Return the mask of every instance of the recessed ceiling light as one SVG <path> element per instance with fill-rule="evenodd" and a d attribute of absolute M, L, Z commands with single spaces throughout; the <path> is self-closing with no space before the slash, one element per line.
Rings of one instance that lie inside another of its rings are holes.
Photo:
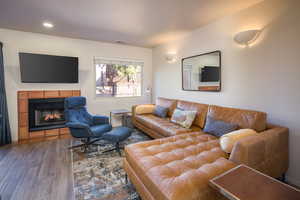
<path fill-rule="evenodd" d="M 43 25 L 44 27 L 49 28 L 53 28 L 54 26 L 52 23 L 48 22 L 44 22 Z"/>

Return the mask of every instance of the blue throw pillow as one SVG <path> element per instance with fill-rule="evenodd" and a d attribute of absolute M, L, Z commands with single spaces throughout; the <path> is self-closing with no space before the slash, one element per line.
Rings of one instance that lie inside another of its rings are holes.
<path fill-rule="evenodd" d="M 167 117 L 168 109 L 167 107 L 163 107 L 158 105 L 156 105 L 153 113 L 154 115 L 162 118 L 166 118 Z"/>
<path fill-rule="evenodd" d="M 203 130 L 204 132 L 209 133 L 217 137 L 221 137 L 223 135 L 233 131 L 237 129 L 238 127 L 238 125 L 236 124 L 229 123 L 219 120 L 215 120 L 214 118 L 207 116 L 206 122 L 205 126 Z"/>

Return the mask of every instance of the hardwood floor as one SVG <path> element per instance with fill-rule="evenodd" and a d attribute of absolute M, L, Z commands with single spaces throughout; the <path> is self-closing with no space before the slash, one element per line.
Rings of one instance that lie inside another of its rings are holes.
<path fill-rule="evenodd" d="M 8 146 L 0 148 L 0 194 L 2 198 L 1 200 L 74 200 L 73 185 L 73 179 L 71 161 L 71 154 L 67 148 L 70 144 L 71 139 L 60 139 L 58 140 L 53 140 L 36 143 L 22 144 Z"/>

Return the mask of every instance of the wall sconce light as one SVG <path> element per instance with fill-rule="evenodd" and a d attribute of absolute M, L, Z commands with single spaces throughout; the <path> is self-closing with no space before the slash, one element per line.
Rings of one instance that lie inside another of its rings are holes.
<path fill-rule="evenodd" d="M 176 52 L 170 52 L 168 53 L 167 53 L 165 58 L 168 63 L 172 63 L 176 62 L 177 58 L 176 57 Z"/>
<path fill-rule="evenodd" d="M 234 37 L 234 41 L 239 44 L 241 45 L 248 46 L 255 41 L 261 32 L 261 30 L 255 29 L 254 30 L 250 30 L 244 31 L 237 33 Z"/>

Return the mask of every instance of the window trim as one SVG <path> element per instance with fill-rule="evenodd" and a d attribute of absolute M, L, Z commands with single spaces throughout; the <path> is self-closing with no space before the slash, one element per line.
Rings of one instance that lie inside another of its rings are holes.
<path fill-rule="evenodd" d="M 127 99 L 125 98 L 131 99 L 136 98 L 140 98 L 144 97 L 144 71 L 145 61 L 141 59 L 128 58 L 112 57 L 104 57 L 94 56 L 93 61 L 93 69 L 94 77 L 93 81 L 94 87 L 94 92 L 95 98 L 100 99 L 98 98 L 115 99 L 120 98 Z M 100 59 L 107 60 L 112 60 L 128 62 L 140 62 L 144 64 L 141 67 L 141 95 L 137 96 L 102 96 L 96 93 L 96 61 L 97 59 L 102 60 Z"/>

